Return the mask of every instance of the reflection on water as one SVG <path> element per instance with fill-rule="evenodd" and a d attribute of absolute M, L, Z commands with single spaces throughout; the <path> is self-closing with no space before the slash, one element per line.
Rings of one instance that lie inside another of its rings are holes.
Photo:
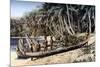
<path fill-rule="evenodd" d="M 10 41 L 11 51 L 15 51 L 16 49 L 16 47 L 18 43 L 18 39 L 16 38 L 10 38 Z"/>

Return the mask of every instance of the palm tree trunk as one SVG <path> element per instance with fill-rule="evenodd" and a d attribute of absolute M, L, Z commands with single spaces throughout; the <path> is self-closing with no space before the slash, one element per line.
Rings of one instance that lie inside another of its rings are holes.
<path fill-rule="evenodd" d="M 69 14 L 68 5 L 66 5 L 67 9 L 67 13 L 68 19 L 69 27 L 73 35 L 75 34 L 75 33 L 71 25 Z"/>
<path fill-rule="evenodd" d="M 88 12 L 89 22 L 89 36 L 91 33 L 91 22 L 90 15 L 90 11 Z"/>

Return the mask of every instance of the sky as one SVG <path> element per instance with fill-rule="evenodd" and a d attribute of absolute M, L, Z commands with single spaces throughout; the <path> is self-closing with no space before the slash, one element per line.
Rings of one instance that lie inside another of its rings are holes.
<path fill-rule="evenodd" d="M 33 11 L 38 9 L 41 8 L 41 7 L 43 3 L 39 2 L 27 2 L 14 0 L 9 1 L 11 2 L 11 17 L 20 17 L 24 15 L 24 14 L 33 10 Z"/>

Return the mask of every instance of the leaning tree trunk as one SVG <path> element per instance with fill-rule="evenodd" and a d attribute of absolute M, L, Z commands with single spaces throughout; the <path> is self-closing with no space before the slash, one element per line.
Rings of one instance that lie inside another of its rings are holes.
<path fill-rule="evenodd" d="M 73 35 L 75 34 L 75 33 L 71 25 L 69 14 L 68 4 L 67 6 L 66 4 L 67 9 L 67 13 L 68 19 L 69 27 Z"/>
<path fill-rule="evenodd" d="M 91 22 L 90 15 L 90 11 L 88 12 L 89 22 L 89 36 L 91 33 Z"/>

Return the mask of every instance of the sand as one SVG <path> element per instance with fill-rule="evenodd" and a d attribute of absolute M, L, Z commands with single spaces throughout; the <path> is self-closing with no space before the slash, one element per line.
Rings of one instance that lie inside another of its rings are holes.
<path fill-rule="evenodd" d="M 78 56 L 83 54 L 81 50 L 79 49 L 76 50 L 67 52 L 66 52 L 54 55 L 42 58 L 40 58 L 36 60 L 31 61 L 31 59 L 30 58 L 26 59 L 17 59 L 17 57 L 16 52 L 11 52 L 11 66 L 17 66 L 30 65 L 40 65 L 43 64 L 41 65 L 45 64 L 43 65 L 50 64 L 54 64 L 63 63 L 61 64 L 66 63 L 70 63 L 74 61 L 74 58 L 75 60 Z"/>

